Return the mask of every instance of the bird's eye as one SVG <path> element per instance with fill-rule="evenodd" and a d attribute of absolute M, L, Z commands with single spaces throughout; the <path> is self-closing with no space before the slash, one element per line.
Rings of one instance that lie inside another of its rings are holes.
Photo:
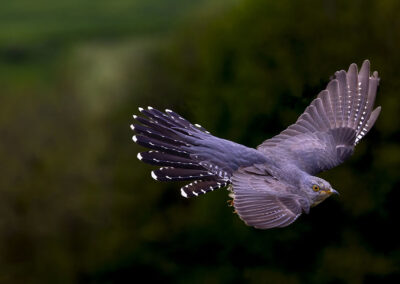
<path fill-rule="evenodd" d="M 314 184 L 312 187 L 313 191 L 317 192 L 318 190 L 319 192 L 320 188 L 319 186 Z"/>

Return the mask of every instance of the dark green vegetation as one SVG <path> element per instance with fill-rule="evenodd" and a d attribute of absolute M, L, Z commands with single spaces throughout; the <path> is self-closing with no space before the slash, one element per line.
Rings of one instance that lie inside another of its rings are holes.
<path fill-rule="evenodd" d="M 307 1 L 302 4 L 292 1 L 226 1 L 226 5 L 210 6 L 204 1 L 119 1 L 83 1 L 23 1 L 3 3 L 0 12 L 0 277 L 1 283 L 97 283 L 130 282 L 141 277 L 166 282 L 222 283 L 247 281 L 251 283 L 381 283 L 399 280 L 400 254 L 398 225 L 400 153 L 400 67 L 400 3 L 395 1 Z M 283 229 L 260 231 L 245 226 L 226 204 L 227 193 L 224 189 L 190 201 L 180 197 L 178 184 L 163 184 L 150 179 L 151 167 L 140 163 L 135 156 L 142 149 L 132 143 L 129 123 L 138 106 L 168 107 L 201 124 L 216 135 L 254 147 L 291 124 L 326 84 L 331 74 L 353 62 L 360 64 L 367 57 L 382 77 L 376 105 L 382 105 L 382 113 L 375 127 L 357 147 L 355 155 L 343 165 L 322 175 L 342 194 L 312 209 L 310 215 L 302 216 L 295 224 Z"/>

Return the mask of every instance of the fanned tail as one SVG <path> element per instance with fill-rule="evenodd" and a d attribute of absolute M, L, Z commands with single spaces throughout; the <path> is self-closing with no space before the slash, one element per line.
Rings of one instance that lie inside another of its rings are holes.
<path fill-rule="evenodd" d="M 163 181 L 192 181 L 191 183 L 181 188 L 181 194 L 185 197 L 191 197 L 200 195 L 228 185 L 233 172 L 240 167 L 265 162 L 265 157 L 258 151 L 230 141 L 213 136 L 200 125 L 191 123 L 178 114 L 167 109 L 164 113 L 149 106 L 147 109 L 139 108 L 139 112 L 145 116 L 133 116 L 138 123 L 131 125 L 132 130 L 137 134 L 132 137 L 134 142 L 152 150 L 145 152 L 138 153 L 137 158 L 146 163 L 162 167 L 151 172 L 151 176 L 156 180 Z"/>
<path fill-rule="evenodd" d="M 147 117 L 145 118 L 134 115 L 134 119 L 142 124 L 132 124 L 131 128 L 138 134 L 133 136 L 133 141 L 142 146 L 153 149 L 147 152 L 138 153 L 137 158 L 146 163 L 163 167 L 151 172 L 153 179 L 161 181 L 195 181 L 181 188 L 181 194 L 185 197 L 191 197 L 200 195 L 227 185 L 229 182 L 227 173 L 220 175 L 216 171 L 211 171 L 201 159 L 199 159 L 199 155 L 194 154 L 191 146 L 195 145 L 197 140 L 205 139 L 209 134 L 206 130 L 199 125 L 193 125 L 185 119 L 176 113 L 167 109 L 165 113 L 157 110 L 149 106 L 147 109 L 139 108 L 139 111 Z"/>
<path fill-rule="evenodd" d="M 228 185 L 231 170 L 224 160 L 218 159 L 216 153 L 212 154 L 213 148 L 207 149 L 207 140 L 219 139 L 212 136 L 204 128 L 197 124 L 194 125 L 176 113 L 167 109 L 165 113 L 157 110 L 149 106 L 147 109 L 139 108 L 139 111 L 146 117 L 133 116 L 136 121 L 141 124 L 131 124 L 131 129 L 137 134 L 132 137 L 134 142 L 142 146 L 152 149 L 150 151 L 138 153 L 137 158 L 146 163 L 163 167 L 151 172 L 153 179 L 161 181 L 194 181 L 180 189 L 183 197 L 191 197 L 200 195 Z M 200 151 L 202 148 L 212 152 L 204 154 Z M 214 157 L 206 157 L 211 154 Z"/>

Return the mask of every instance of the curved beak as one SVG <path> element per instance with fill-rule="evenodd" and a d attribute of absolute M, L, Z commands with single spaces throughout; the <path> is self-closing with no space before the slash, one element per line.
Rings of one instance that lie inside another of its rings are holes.
<path fill-rule="evenodd" d="M 331 195 L 332 194 L 340 195 L 339 192 L 332 188 L 330 190 Z"/>

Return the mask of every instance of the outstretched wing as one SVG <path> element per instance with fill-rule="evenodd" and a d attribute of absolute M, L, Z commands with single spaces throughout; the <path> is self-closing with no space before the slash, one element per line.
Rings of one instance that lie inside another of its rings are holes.
<path fill-rule="evenodd" d="M 293 162 L 308 173 L 313 174 L 335 167 L 351 156 L 355 146 L 371 129 L 379 115 L 381 108 L 379 107 L 373 110 L 379 79 L 377 71 L 370 76 L 370 62 L 365 59 L 359 73 L 355 64 L 351 64 L 348 71 L 341 70 L 335 73 L 335 78 L 328 83 L 327 88 L 318 95 L 306 109 L 296 122 L 278 135 L 264 142 L 258 146 L 258 150 L 267 154 L 279 148 L 285 151 Z"/>
<path fill-rule="evenodd" d="M 295 193 L 297 191 L 287 183 L 278 180 L 269 174 L 265 167 L 265 163 L 248 167 L 241 168 L 235 172 L 232 177 L 232 183 L 234 200 L 234 204 L 236 211 L 240 217 L 247 225 L 262 229 L 267 229 L 275 227 L 284 227 L 290 225 L 300 216 L 303 211 L 308 213 L 310 206 L 308 200 L 300 195 Z"/>

